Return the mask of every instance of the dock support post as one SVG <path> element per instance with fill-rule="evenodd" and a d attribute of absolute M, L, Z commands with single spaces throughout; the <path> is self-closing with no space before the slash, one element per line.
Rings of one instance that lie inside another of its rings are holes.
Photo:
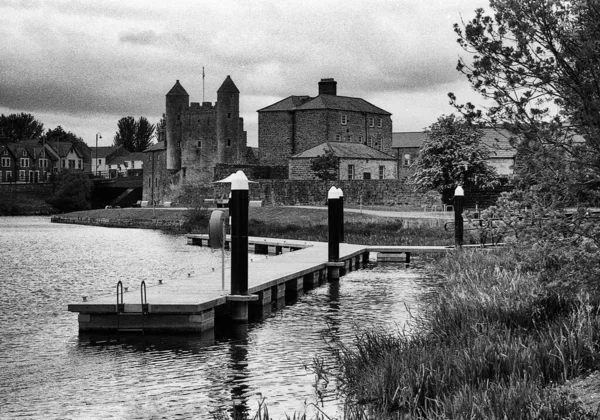
<path fill-rule="evenodd" d="M 458 248 L 462 247 L 463 243 L 463 215 L 462 217 L 463 210 L 464 190 L 460 185 L 455 188 L 454 203 L 454 211 L 455 233 L 455 247 Z"/>
<path fill-rule="evenodd" d="M 328 281 L 334 281 L 339 280 L 341 273 L 341 271 L 344 267 L 345 263 L 343 262 L 328 262 L 327 264 L 326 262 L 327 270 L 327 275 Z"/>
<path fill-rule="evenodd" d="M 231 225 L 231 295 L 227 297 L 231 304 L 231 317 L 233 321 L 244 322 L 248 322 L 248 302 L 251 300 L 257 300 L 259 296 L 252 296 L 248 295 L 248 220 L 249 192 L 248 179 L 242 171 L 238 171 L 231 179 L 231 198 L 229 202 L 230 207 Z"/>
<path fill-rule="evenodd" d="M 338 191 L 339 201 L 339 241 L 340 243 L 345 242 L 344 233 L 344 200 L 343 191 L 340 187 L 336 190 Z"/>
<path fill-rule="evenodd" d="M 328 193 L 328 228 L 329 232 L 328 249 L 328 262 L 339 262 L 339 194 L 337 188 L 333 186 L 330 189 Z"/>

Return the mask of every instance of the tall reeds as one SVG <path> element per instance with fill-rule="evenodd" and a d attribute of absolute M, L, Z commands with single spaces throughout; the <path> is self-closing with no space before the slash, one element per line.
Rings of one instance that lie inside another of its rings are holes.
<path fill-rule="evenodd" d="M 346 398 L 349 406 L 377 412 L 376 418 L 478 418 L 482 419 L 593 418 L 598 413 L 587 413 L 574 401 L 555 390 L 554 385 L 597 368 L 600 361 L 600 320 L 598 310 L 583 296 L 566 298 L 544 288 L 532 273 L 525 273 L 515 262 L 514 251 L 508 250 L 500 253 L 461 252 L 438 263 L 436 270 L 442 274 L 436 280 L 438 293 L 429 294 L 426 308 L 413 321 L 410 335 L 377 331 L 365 331 L 359 334 L 353 346 L 337 346 L 338 369 L 327 374 L 336 376 L 340 391 Z"/>

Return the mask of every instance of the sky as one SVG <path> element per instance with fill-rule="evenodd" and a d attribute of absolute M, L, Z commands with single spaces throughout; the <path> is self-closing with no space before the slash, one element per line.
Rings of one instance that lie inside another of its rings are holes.
<path fill-rule="evenodd" d="M 99 147 L 112 145 L 118 121 L 123 116 L 145 117 L 155 124 L 165 111 L 165 95 L 178 79 L 193 102 L 216 101 L 216 91 L 229 74 L 240 91 L 240 111 L 248 136 L 248 146 L 258 146 L 258 110 L 292 95 L 317 95 L 319 79 L 335 78 L 338 95 L 362 98 L 391 113 L 394 132 L 421 131 L 436 121 L 439 116 L 452 113 L 447 94 L 453 91 L 461 102 L 479 101 L 463 75 L 456 71 L 457 59 L 470 56 L 457 45 L 453 24 L 471 19 L 476 8 L 490 9 L 487 0 L 240 0 L 150 1 L 0 0 L 0 114 L 31 113 L 49 130 L 59 125 L 79 136 L 91 147 L 96 144 L 96 134 L 100 132 Z M 205 72 L 203 98 L 202 68 Z"/>

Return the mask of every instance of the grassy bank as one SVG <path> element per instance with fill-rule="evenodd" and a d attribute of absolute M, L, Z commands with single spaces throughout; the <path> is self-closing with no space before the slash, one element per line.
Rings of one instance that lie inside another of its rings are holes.
<path fill-rule="evenodd" d="M 599 418 L 598 406 L 584 405 L 572 397 L 573 389 L 556 386 L 596 370 L 600 361 L 600 320 L 597 302 L 585 295 L 564 295 L 544 288 L 537 279 L 536 273 L 524 271 L 516 263 L 519 259 L 515 250 L 506 250 L 501 253 L 463 253 L 436 263 L 435 271 L 441 274 L 437 293 L 430 295 L 427 310 L 414 320 L 410 335 L 371 331 L 362 331 L 353 347 L 336 346 L 338 366 L 330 371 L 316 370 L 322 377 L 335 376 L 340 384 L 340 392 L 347 398 L 349 409 L 356 414 L 350 418 L 396 419 L 405 418 L 450 419 L 583 419 Z"/>
<path fill-rule="evenodd" d="M 345 216 L 345 242 L 369 245 L 453 245 L 453 235 L 440 227 L 417 226 L 413 223 L 407 224 L 404 220 L 349 212 Z M 249 208 L 249 235 L 265 237 L 319 241 L 327 242 L 328 238 L 328 215 L 326 210 L 284 207 Z M 63 215 L 67 217 L 82 218 L 137 220 L 155 219 L 161 221 L 182 221 L 183 231 L 207 234 L 210 212 L 202 209 L 176 209 L 128 208 L 126 209 L 103 209 L 75 212 Z"/>
<path fill-rule="evenodd" d="M 42 197 L 39 193 L 31 192 L 21 192 L 17 193 L 11 192 L 7 192 L 5 197 L 0 198 L 0 216 L 40 215 L 48 215 L 57 213 L 57 210 L 46 202 L 46 197 Z"/>

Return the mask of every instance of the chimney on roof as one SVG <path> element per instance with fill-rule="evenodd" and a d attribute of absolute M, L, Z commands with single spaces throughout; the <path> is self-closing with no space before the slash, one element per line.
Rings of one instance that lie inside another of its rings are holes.
<path fill-rule="evenodd" d="M 328 95 L 337 95 L 337 82 L 332 78 L 324 78 L 318 83 L 319 89 L 319 95 L 325 94 Z"/>

